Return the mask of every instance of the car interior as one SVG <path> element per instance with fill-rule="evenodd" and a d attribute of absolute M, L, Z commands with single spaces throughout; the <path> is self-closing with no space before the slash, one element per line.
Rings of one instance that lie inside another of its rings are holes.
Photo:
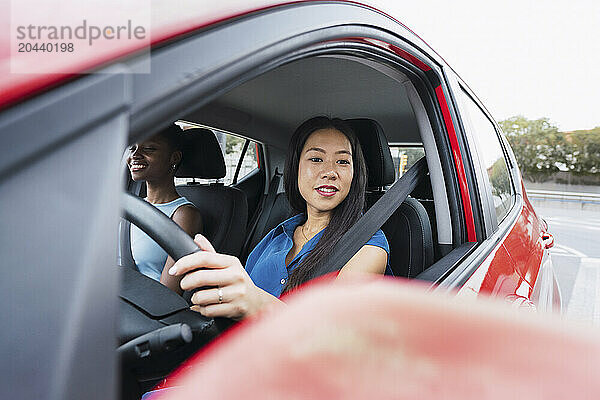
<path fill-rule="evenodd" d="M 430 169 L 430 181 L 413 192 L 426 210 L 434 239 L 426 247 L 439 258 L 444 253 L 439 246 L 452 244 L 449 210 L 437 149 L 433 141 L 433 134 L 423 106 L 410 80 L 399 71 L 373 61 L 338 55 L 306 58 L 280 67 L 236 87 L 183 119 L 199 126 L 230 133 L 259 142 L 262 146 L 264 162 L 261 172 L 270 178 L 278 171 L 282 171 L 289 138 L 300 123 L 314 115 L 328 115 L 350 120 L 365 152 L 369 169 L 369 206 L 397 177 L 389 147 L 396 144 L 423 146 Z M 244 179 L 235 185 L 250 198 L 257 198 L 256 191 L 266 195 L 270 179 L 265 179 L 266 187 L 257 182 L 244 185 Z M 276 203 L 275 213 L 260 236 L 279 223 L 286 214 L 284 198 L 282 192 Z M 249 204 L 248 215 L 250 225 L 259 204 Z M 260 180 L 253 175 L 250 179 Z"/>
<path fill-rule="evenodd" d="M 191 201 L 201 211 L 204 222 L 204 233 L 218 251 L 239 257 L 243 263 L 252 249 L 271 229 L 292 215 L 286 200 L 281 178 L 289 139 L 298 125 L 310 117 L 324 115 L 345 119 L 357 134 L 364 153 L 368 170 L 367 208 L 373 205 L 406 169 L 392 155 L 392 148 L 418 148 L 424 151 L 429 172 L 426 178 L 396 210 L 382 227 L 390 245 L 390 261 L 395 277 L 414 278 L 448 253 L 455 244 L 445 176 L 442 170 L 439 151 L 424 103 L 409 76 L 399 69 L 374 60 L 341 54 L 308 57 L 285 64 L 242 83 L 189 113 L 176 122 L 187 125 L 184 161 L 177 172 L 177 192 Z M 229 325 L 225 322 L 204 318 L 189 310 L 186 301 L 150 279 L 132 275 L 131 268 L 123 268 L 129 271 L 124 274 L 125 300 L 122 305 L 120 342 L 123 363 L 124 387 L 123 398 L 133 397 L 150 388 L 196 349 L 207 343 Z M 192 326 L 193 348 L 173 344 L 167 354 L 142 363 L 127 345 L 147 332 L 178 323 Z M 231 135 L 247 140 L 238 162 L 242 162 L 250 140 L 256 144 L 257 167 L 231 184 L 224 183 L 227 173 L 223 148 L 214 133 Z M 134 265 L 128 249 L 127 222 L 123 222 L 120 234 L 120 265 Z M 129 180 L 126 185 L 126 192 L 143 197 L 143 187 Z"/>

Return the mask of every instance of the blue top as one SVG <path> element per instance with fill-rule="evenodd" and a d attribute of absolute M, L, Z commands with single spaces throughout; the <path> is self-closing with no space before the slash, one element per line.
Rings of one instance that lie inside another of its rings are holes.
<path fill-rule="evenodd" d="M 246 270 L 253 281 L 256 285 L 274 296 L 279 297 L 288 278 L 288 268 L 290 273 L 300 262 L 316 245 L 323 233 L 323 229 L 306 243 L 286 268 L 285 259 L 293 245 L 293 237 L 295 229 L 304 221 L 304 216 L 299 214 L 281 223 L 266 235 L 251 252 L 246 263 Z M 366 244 L 383 248 L 388 254 L 388 260 L 386 270 L 386 274 L 392 275 L 389 263 L 389 245 L 383 232 L 379 229 Z"/>
<path fill-rule="evenodd" d="M 144 232 L 132 224 L 130 232 L 131 247 L 132 255 L 136 263 L 138 270 L 143 274 L 159 282 L 168 255 L 161 247 Z M 192 203 L 183 197 L 180 197 L 170 202 L 159 204 L 151 204 L 170 218 L 179 207 Z"/>

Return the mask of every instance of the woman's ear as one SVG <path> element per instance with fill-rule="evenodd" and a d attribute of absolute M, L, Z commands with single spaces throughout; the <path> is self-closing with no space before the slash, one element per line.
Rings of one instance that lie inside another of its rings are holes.
<path fill-rule="evenodd" d="M 172 165 L 179 165 L 182 159 L 182 152 L 178 150 L 171 154 L 170 163 Z"/>

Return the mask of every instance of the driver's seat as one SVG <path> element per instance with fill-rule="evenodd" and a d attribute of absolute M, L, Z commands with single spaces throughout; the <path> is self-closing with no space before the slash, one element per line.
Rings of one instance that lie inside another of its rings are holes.
<path fill-rule="evenodd" d="M 395 276 L 413 278 L 433 263 L 433 251 L 432 230 L 428 214 L 423 205 L 416 199 L 408 197 L 397 209 L 381 228 L 385 234 L 390 246 L 390 265 Z M 380 124 L 370 119 L 361 118 L 346 120 L 358 137 L 364 155 L 368 170 L 367 207 L 373 205 L 385 192 L 386 186 L 394 183 L 395 177 L 395 168 L 387 139 Z"/>
<path fill-rule="evenodd" d="M 177 192 L 189 200 L 200 210 L 203 223 L 203 233 L 211 242 L 218 252 L 232 255 L 239 256 L 245 239 L 248 214 L 247 198 L 244 192 L 236 188 L 227 186 L 216 181 L 226 176 L 226 167 L 221 148 L 213 132 L 207 129 L 199 128 L 194 128 L 183 131 L 184 143 L 183 159 L 175 175 L 178 178 L 215 179 L 215 183 L 204 184 L 194 181 L 176 186 Z"/>

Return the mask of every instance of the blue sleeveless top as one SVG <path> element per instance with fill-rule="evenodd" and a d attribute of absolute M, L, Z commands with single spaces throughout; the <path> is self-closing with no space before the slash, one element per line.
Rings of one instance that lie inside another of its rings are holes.
<path fill-rule="evenodd" d="M 279 297 L 287 281 L 289 274 L 316 245 L 325 230 L 320 231 L 304 245 L 286 268 L 285 259 L 293 245 L 293 235 L 296 228 L 304 219 L 303 215 L 299 214 L 281 223 L 267 234 L 252 251 L 248 257 L 245 268 L 255 285 L 275 296 Z M 385 275 L 392 275 L 389 261 L 389 245 L 383 232 L 379 229 L 366 244 L 382 248 L 387 252 L 388 258 Z"/>
<path fill-rule="evenodd" d="M 144 232 L 132 224 L 130 232 L 131 249 L 134 260 L 139 271 L 143 274 L 159 282 L 168 255 L 161 247 Z M 159 204 L 151 204 L 170 218 L 179 207 L 192 203 L 183 197 L 180 197 L 170 202 Z"/>

